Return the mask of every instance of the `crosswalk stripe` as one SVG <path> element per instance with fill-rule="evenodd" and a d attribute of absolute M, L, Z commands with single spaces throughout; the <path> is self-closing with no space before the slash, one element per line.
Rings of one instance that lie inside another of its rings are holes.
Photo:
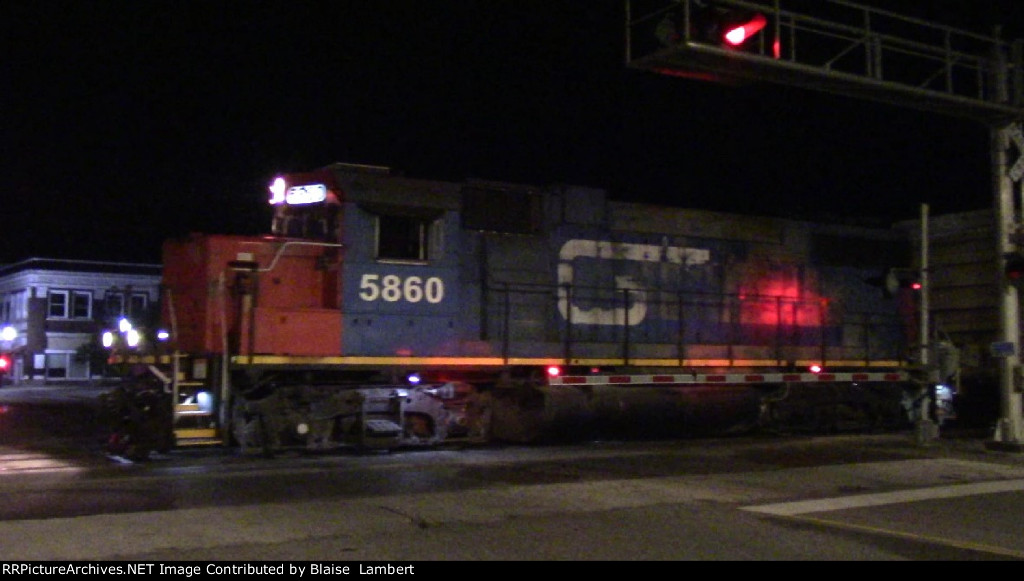
<path fill-rule="evenodd" d="M 0 454 L 0 476 L 22 473 L 56 472 L 75 471 L 82 468 L 72 463 L 40 452 L 25 452 L 27 453 Z"/>
<path fill-rule="evenodd" d="M 740 507 L 742 510 L 779 516 L 793 516 L 812 513 L 878 506 L 889 504 L 984 494 L 1019 491 L 1024 490 L 1024 479 L 1009 480 L 956 485 L 871 494 L 855 495 L 822 499 Z"/>

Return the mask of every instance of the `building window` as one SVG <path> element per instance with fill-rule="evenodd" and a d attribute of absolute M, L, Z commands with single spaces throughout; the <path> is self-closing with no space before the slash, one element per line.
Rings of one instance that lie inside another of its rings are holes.
<path fill-rule="evenodd" d="M 105 297 L 105 312 L 107 317 L 114 318 L 122 316 L 124 312 L 124 295 L 118 292 L 108 292 Z"/>
<path fill-rule="evenodd" d="M 92 293 L 83 291 L 73 291 L 71 294 L 71 318 L 76 319 L 91 319 L 91 313 Z"/>
<path fill-rule="evenodd" d="M 87 360 L 82 361 L 76 360 L 75 353 L 71 353 L 66 355 L 68 360 L 67 369 L 67 378 L 72 379 L 90 379 L 90 366 Z"/>
<path fill-rule="evenodd" d="M 36 373 L 43 373 L 44 379 L 89 379 L 90 375 L 89 363 L 85 361 L 76 361 L 74 352 L 60 351 L 55 351 L 38 354 L 34 357 L 34 365 Z"/>
<path fill-rule="evenodd" d="M 70 358 L 70 354 L 66 353 L 46 353 L 45 358 L 45 377 L 48 379 L 63 379 L 68 377 L 68 365 Z"/>
<path fill-rule="evenodd" d="M 48 307 L 47 314 L 48 318 L 67 318 L 68 299 L 69 291 L 50 291 L 48 294 Z"/>
<path fill-rule="evenodd" d="M 27 318 L 27 291 L 20 291 L 12 294 L 11 296 L 10 313 L 10 320 L 18 320 Z"/>
<path fill-rule="evenodd" d="M 108 291 L 104 298 L 106 316 L 113 319 L 121 317 L 136 318 L 145 315 L 148 305 L 148 295 L 145 293 L 134 292 L 127 295 L 127 309 L 126 306 L 126 297 L 125 293 L 116 291 Z"/>
<path fill-rule="evenodd" d="M 148 296 L 141 293 L 132 293 L 129 299 L 129 310 L 128 315 L 132 317 L 141 317 L 146 311 L 148 304 Z"/>
<path fill-rule="evenodd" d="M 53 319 L 91 319 L 91 309 L 92 297 L 91 293 L 84 291 L 51 290 L 48 294 L 48 300 L 47 317 Z"/>

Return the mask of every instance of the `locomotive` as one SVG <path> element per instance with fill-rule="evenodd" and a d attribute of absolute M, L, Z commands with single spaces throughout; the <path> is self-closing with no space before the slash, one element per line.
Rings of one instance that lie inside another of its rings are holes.
<path fill-rule="evenodd" d="M 615 201 L 602 189 L 565 185 L 538 186 L 473 179 L 457 182 L 408 177 L 387 167 L 338 163 L 314 171 L 282 175 L 269 186 L 272 225 L 267 236 L 194 233 L 164 242 L 162 319 L 170 337 L 149 360 L 173 403 L 173 423 L 177 445 L 220 443 L 269 454 L 285 448 L 389 447 L 462 441 L 535 442 L 548 438 L 743 430 L 766 425 L 834 429 L 846 420 L 874 426 L 905 422 L 904 396 L 920 387 L 912 374 L 913 327 L 901 302 L 872 283 L 886 268 L 908 262 L 906 241 L 893 230 L 825 224 Z"/>

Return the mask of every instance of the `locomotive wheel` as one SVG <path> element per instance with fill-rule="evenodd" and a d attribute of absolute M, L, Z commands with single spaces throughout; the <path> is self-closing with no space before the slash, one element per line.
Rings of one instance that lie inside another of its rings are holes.
<path fill-rule="evenodd" d="M 261 448 L 264 457 L 272 458 L 274 454 L 268 429 L 266 417 L 264 414 L 258 414 L 257 419 L 257 425 L 260 436 L 260 440 L 262 444 Z"/>
<path fill-rule="evenodd" d="M 248 412 L 246 399 L 238 398 L 233 408 L 232 434 L 239 447 L 242 454 L 261 454 L 267 457 L 273 457 L 273 446 L 264 414 L 257 412 Z"/>

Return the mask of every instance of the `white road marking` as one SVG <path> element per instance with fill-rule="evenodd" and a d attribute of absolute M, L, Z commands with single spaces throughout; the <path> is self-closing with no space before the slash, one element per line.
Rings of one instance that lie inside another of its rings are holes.
<path fill-rule="evenodd" d="M 57 472 L 78 471 L 83 469 L 72 462 L 53 457 L 39 452 L 27 452 L 23 453 L 0 453 L 0 476 L 24 473 Z"/>
<path fill-rule="evenodd" d="M 885 505 L 890 504 L 995 493 L 1020 491 L 1024 490 L 1024 479 L 985 482 L 870 494 L 858 495 L 812 500 L 749 506 L 741 507 L 741 510 L 779 516 L 793 516 L 805 514 Z"/>

